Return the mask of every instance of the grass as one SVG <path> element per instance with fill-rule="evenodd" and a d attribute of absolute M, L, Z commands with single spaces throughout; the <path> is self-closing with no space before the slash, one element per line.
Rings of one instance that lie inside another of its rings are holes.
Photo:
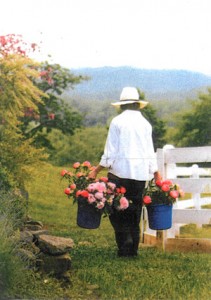
<path fill-rule="evenodd" d="M 33 182 L 28 185 L 28 189 L 30 197 L 29 202 L 29 213 L 35 219 L 43 222 L 51 234 L 67 237 L 71 237 L 75 241 L 75 246 L 71 253 L 72 260 L 71 279 L 71 284 L 66 284 L 46 275 L 38 273 L 28 273 L 27 277 L 16 287 L 14 286 L 9 292 L 10 298 L 15 296 L 19 299 L 86 299 L 95 300 L 99 299 L 120 300 L 148 300 L 152 299 L 179 300 L 187 299 L 196 300 L 207 300 L 211 298 L 211 258 L 209 254 L 183 253 L 165 253 L 154 248 L 146 247 L 140 247 L 138 258 L 131 258 L 125 259 L 116 257 L 116 246 L 114 240 L 114 234 L 110 224 L 108 218 L 103 218 L 100 228 L 93 230 L 80 229 L 76 224 L 76 211 L 77 207 L 63 194 L 63 190 L 66 186 L 66 182 L 60 180 L 60 168 L 48 165 L 49 167 L 40 171 L 38 177 Z M 188 229 L 193 234 L 196 228 Z M 200 237 L 203 233 L 198 233 Z"/>

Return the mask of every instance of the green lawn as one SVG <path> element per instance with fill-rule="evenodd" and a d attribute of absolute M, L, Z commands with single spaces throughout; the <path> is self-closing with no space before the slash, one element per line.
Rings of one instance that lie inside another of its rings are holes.
<path fill-rule="evenodd" d="M 165 253 L 154 248 L 146 247 L 140 247 L 138 258 L 118 258 L 116 255 L 116 249 L 113 231 L 109 222 L 108 218 L 103 218 L 99 229 L 91 230 L 79 228 L 76 224 L 76 211 L 77 207 L 64 195 L 63 190 L 66 186 L 66 182 L 60 180 L 60 168 L 50 166 L 42 171 L 34 181 L 28 185 L 28 189 L 30 197 L 29 202 L 29 214 L 35 219 L 43 222 L 45 226 L 52 234 L 67 237 L 71 237 L 75 243 L 75 247 L 71 253 L 72 260 L 71 281 L 69 285 L 60 282 L 53 278 L 38 273 L 31 275 L 30 280 L 19 283 L 19 289 L 16 295 L 23 295 L 28 299 L 99 299 L 138 300 L 142 299 L 146 300 L 150 299 L 181 300 L 185 299 L 196 300 L 206 300 L 211 299 L 211 257 L 209 254 L 183 253 Z"/>

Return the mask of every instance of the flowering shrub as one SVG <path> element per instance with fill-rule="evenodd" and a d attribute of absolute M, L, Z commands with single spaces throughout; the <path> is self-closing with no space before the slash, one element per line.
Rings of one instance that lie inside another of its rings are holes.
<path fill-rule="evenodd" d="M 148 206 L 148 205 L 159 204 L 167 204 L 171 205 L 175 202 L 176 202 L 177 198 L 182 197 L 184 196 L 183 192 L 177 184 L 173 184 L 173 182 L 169 180 L 163 180 L 165 181 L 158 180 L 155 182 L 153 178 L 148 184 L 144 190 L 143 197 L 143 203 Z"/>
<path fill-rule="evenodd" d="M 123 210 L 127 209 L 129 205 L 129 201 L 125 197 L 126 189 L 123 187 L 118 187 L 113 183 L 108 181 L 108 177 L 101 177 L 95 180 L 88 178 L 88 173 L 94 168 L 88 161 L 82 162 L 84 163 L 77 162 L 73 164 L 74 171 L 72 172 L 66 170 L 62 170 L 61 173 L 62 178 L 68 179 L 68 187 L 63 191 L 68 197 L 73 199 L 73 203 L 77 202 L 81 197 L 86 202 L 100 210 L 105 214 L 111 214 L 114 208 L 118 210 Z"/>

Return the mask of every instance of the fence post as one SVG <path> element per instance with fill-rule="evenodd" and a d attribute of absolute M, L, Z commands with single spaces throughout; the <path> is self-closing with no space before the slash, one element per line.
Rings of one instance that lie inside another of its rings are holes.
<path fill-rule="evenodd" d="M 162 149 L 157 149 L 157 157 L 158 169 L 160 172 L 162 177 L 165 178 L 166 178 L 166 171 L 165 156 L 165 152 L 164 148 Z M 165 245 L 166 235 L 164 231 L 162 230 L 158 230 L 156 231 L 156 235 L 157 243 L 158 247 L 162 248 L 163 251 L 165 251 Z"/>
<path fill-rule="evenodd" d="M 194 205 L 196 209 L 201 209 L 200 198 L 200 193 L 193 193 L 192 196 Z M 198 179 L 199 179 L 199 169 L 197 164 L 193 164 L 195 165 L 192 165 L 192 173 L 191 178 Z"/>

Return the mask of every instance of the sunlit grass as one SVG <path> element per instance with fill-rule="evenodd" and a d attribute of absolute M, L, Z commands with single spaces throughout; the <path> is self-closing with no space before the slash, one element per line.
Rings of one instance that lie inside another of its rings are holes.
<path fill-rule="evenodd" d="M 20 293 L 26 297 L 36 299 L 95 299 L 137 300 L 141 299 L 146 300 L 150 299 L 181 300 L 185 299 L 196 300 L 207 300 L 211 298 L 211 282 L 209 279 L 211 275 L 211 259 L 209 254 L 179 253 L 166 253 L 150 247 L 140 247 L 138 258 L 130 258 L 126 259 L 117 257 L 113 230 L 109 222 L 108 218 L 103 218 L 99 229 L 91 230 L 79 228 L 76 223 L 77 204 L 73 205 L 71 200 L 67 198 L 63 191 L 67 183 L 61 180 L 60 174 L 61 168 L 49 166 L 48 168 L 42 170 L 41 174 L 28 185 L 28 189 L 30 197 L 29 204 L 29 212 L 32 218 L 42 221 L 51 234 L 73 238 L 75 243 L 75 247 L 70 254 L 72 258 L 71 285 L 66 285 L 52 278 L 37 274 L 32 278 L 30 284 L 25 282 L 20 289 Z M 196 232 L 196 227 L 188 228 L 189 232 Z M 196 234 L 200 237 L 203 234 L 199 232 Z M 208 226 L 206 230 L 211 228 Z"/>

